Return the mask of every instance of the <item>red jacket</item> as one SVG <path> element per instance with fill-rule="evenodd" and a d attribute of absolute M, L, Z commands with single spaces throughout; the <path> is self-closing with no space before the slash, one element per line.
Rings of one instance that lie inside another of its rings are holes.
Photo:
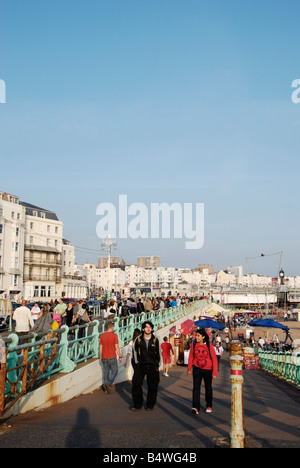
<path fill-rule="evenodd" d="M 212 376 L 217 378 L 218 368 L 218 363 L 215 351 L 213 345 L 209 341 L 210 353 L 208 349 L 207 344 L 202 345 L 193 341 L 190 351 L 189 355 L 188 368 L 188 372 L 191 372 L 193 366 L 206 370 L 213 370 Z"/>

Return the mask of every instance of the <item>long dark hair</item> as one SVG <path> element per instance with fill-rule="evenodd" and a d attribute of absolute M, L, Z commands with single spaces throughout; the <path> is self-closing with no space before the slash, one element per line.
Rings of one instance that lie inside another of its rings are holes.
<path fill-rule="evenodd" d="M 210 345 L 210 341 L 209 336 L 204 328 L 199 328 L 196 330 L 196 334 L 198 333 L 204 337 L 204 342 L 206 345 L 207 346 L 210 358 L 211 359 Z M 194 354 L 195 352 L 195 347 L 197 342 L 195 339 L 193 348 Z"/>
<path fill-rule="evenodd" d="M 204 343 L 208 344 L 210 340 L 209 341 L 209 336 L 204 328 L 199 328 L 196 330 L 196 334 L 201 334 L 204 338 Z"/>
<path fill-rule="evenodd" d="M 134 332 L 132 340 L 135 341 L 135 340 L 139 335 L 140 337 L 141 332 L 137 327 L 134 331 Z"/>

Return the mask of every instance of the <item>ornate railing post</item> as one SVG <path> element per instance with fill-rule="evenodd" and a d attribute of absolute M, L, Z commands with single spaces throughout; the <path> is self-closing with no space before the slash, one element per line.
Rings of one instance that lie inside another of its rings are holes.
<path fill-rule="evenodd" d="M 93 353 L 95 357 L 99 357 L 99 343 L 100 339 L 99 334 L 99 322 L 98 320 L 94 320 L 92 323 L 93 327 L 92 332 L 92 343 L 91 348 Z"/>
<path fill-rule="evenodd" d="M 244 441 L 245 437 L 244 426 L 244 418 L 243 395 L 243 382 L 244 380 L 242 375 L 243 357 L 240 355 L 232 355 L 229 360 L 231 367 L 231 375 L 230 379 L 231 385 L 231 431 L 230 435 L 231 439 L 231 448 L 244 448 Z"/>
<path fill-rule="evenodd" d="M 69 346 L 68 337 L 69 328 L 67 325 L 63 325 L 60 329 L 64 331 L 61 335 L 60 345 L 59 360 L 60 364 L 62 367 L 61 372 L 64 373 L 68 373 L 73 372 L 76 366 L 76 365 L 68 356 L 68 344 Z"/>

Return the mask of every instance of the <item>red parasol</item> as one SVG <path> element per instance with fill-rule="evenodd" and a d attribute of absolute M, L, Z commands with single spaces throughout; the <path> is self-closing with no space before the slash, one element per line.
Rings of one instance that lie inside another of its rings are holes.
<path fill-rule="evenodd" d="M 182 335 L 189 335 L 193 332 L 196 327 L 194 321 L 190 320 L 187 320 L 181 324 L 180 327 L 180 331 Z"/>

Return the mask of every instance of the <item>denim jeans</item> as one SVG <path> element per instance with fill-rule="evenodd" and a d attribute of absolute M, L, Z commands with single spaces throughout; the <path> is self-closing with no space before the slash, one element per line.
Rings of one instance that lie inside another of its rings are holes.
<path fill-rule="evenodd" d="M 110 359 L 102 359 L 103 373 L 103 384 L 104 388 L 106 387 L 106 383 L 110 383 L 112 385 L 118 373 L 118 365 L 117 358 L 114 358 Z"/>

